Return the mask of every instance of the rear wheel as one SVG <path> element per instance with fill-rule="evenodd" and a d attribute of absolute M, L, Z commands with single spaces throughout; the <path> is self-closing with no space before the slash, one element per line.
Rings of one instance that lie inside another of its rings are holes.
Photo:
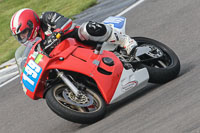
<path fill-rule="evenodd" d="M 142 65 L 147 68 L 150 76 L 149 82 L 154 83 L 164 83 L 169 81 L 175 78 L 179 74 L 180 70 L 180 62 L 176 54 L 167 46 L 162 43 L 155 40 L 149 38 L 139 37 L 133 37 L 138 44 L 139 47 L 145 47 L 151 49 L 148 53 L 141 56 L 136 57 L 136 59 L 142 61 L 142 60 L 146 60 L 146 62 L 143 62 Z"/>
<path fill-rule="evenodd" d="M 78 98 L 74 95 L 72 91 L 64 84 L 59 84 L 57 85 L 51 89 L 49 89 L 46 95 L 46 100 L 47 104 L 56 114 L 65 119 L 73 122 L 85 124 L 93 123 L 103 118 L 106 112 L 106 106 L 105 102 L 102 98 L 98 93 L 91 89 L 87 88 L 84 93 L 83 92 L 79 98 Z"/>

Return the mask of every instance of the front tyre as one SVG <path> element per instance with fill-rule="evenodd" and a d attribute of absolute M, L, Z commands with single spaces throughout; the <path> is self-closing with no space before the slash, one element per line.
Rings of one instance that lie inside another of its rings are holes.
<path fill-rule="evenodd" d="M 51 110 L 61 117 L 65 119 L 76 123 L 87 124 L 93 123 L 103 118 L 106 112 L 106 106 L 105 102 L 99 94 L 93 90 L 88 88 L 85 91 L 85 96 L 83 96 L 83 99 L 77 99 L 70 90 L 65 84 L 59 84 L 48 90 L 48 91 L 46 94 L 46 101 Z M 90 101 L 89 99 L 93 98 Z M 91 96 L 90 97 L 90 98 L 87 97 Z M 73 102 L 73 103 L 71 102 L 72 100 Z M 77 101 L 77 105 L 76 103 Z"/>
<path fill-rule="evenodd" d="M 150 57 L 151 55 L 151 59 L 153 57 L 159 57 L 162 52 L 163 54 L 164 55 L 160 58 L 156 58 L 158 59 L 145 63 L 143 63 L 143 66 L 147 68 L 150 76 L 149 82 L 154 83 L 165 83 L 175 78 L 179 74 L 180 70 L 180 62 L 177 55 L 172 51 L 169 47 L 162 43 L 152 39 L 143 37 L 133 37 L 133 39 L 137 42 L 139 47 L 144 46 L 145 48 L 145 46 L 152 49 L 152 51 L 142 57 L 138 57 L 140 61 L 141 60 L 146 59 Z"/>

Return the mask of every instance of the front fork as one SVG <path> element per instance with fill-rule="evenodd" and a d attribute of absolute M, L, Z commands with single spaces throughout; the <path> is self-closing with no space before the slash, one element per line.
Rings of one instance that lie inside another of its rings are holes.
<path fill-rule="evenodd" d="M 74 84 L 65 76 L 63 72 L 61 72 L 57 69 L 55 69 L 57 73 L 58 77 L 60 77 L 63 81 L 71 90 L 78 98 L 80 94 L 80 92 L 76 86 L 74 86 Z"/>

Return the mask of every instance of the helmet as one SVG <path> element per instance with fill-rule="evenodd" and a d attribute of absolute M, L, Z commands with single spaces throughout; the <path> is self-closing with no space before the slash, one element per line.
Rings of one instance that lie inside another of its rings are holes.
<path fill-rule="evenodd" d="M 31 9 L 26 8 L 18 11 L 12 16 L 10 24 L 10 27 L 13 37 L 14 35 L 19 42 L 24 44 L 27 41 L 31 41 L 35 39 L 38 34 L 40 27 L 40 20 L 37 14 Z"/>

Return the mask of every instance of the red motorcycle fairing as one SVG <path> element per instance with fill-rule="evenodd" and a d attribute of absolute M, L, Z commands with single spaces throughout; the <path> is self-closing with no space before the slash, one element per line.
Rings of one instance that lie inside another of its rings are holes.
<path fill-rule="evenodd" d="M 118 84 L 122 73 L 123 67 L 123 66 L 120 60 L 116 57 L 114 53 L 108 51 L 104 51 L 100 54 L 96 55 L 93 51 L 90 46 L 88 46 L 81 44 L 75 40 L 71 38 L 68 38 L 60 43 L 59 45 L 54 48 L 50 55 L 53 58 L 50 58 L 42 54 L 38 54 L 37 57 L 31 56 L 34 54 L 34 50 L 36 45 L 34 45 L 30 52 L 26 62 L 25 69 L 29 66 L 29 62 L 33 62 L 34 61 L 36 66 L 41 68 L 42 72 L 37 74 L 39 74 L 38 81 L 35 86 L 35 88 L 31 90 L 29 86 L 28 86 L 26 82 L 25 84 L 23 78 L 25 77 L 22 73 L 22 80 L 24 88 L 25 91 L 28 96 L 35 100 L 41 98 L 43 98 L 43 94 L 45 89 L 45 82 L 48 77 L 48 74 L 49 70 L 53 69 L 57 69 L 71 71 L 75 72 L 80 73 L 89 77 L 93 78 L 97 85 L 99 90 L 107 104 L 109 104 L 114 94 L 116 88 Z M 101 60 L 106 57 L 108 57 L 114 61 L 114 65 L 107 65 Z M 33 76 L 33 71 L 31 74 L 29 71 L 29 77 Z M 60 60 L 60 58 L 64 59 L 65 60 Z M 31 69 L 34 69 L 35 71 L 34 67 Z"/>

